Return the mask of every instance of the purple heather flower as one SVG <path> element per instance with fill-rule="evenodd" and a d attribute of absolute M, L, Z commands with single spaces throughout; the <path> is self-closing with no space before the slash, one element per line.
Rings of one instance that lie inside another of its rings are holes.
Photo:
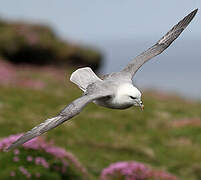
<path fill-rule="evenodd" d="M 19 169 L 27 178 L 31 178 L 31 174 L 26 170 L 28 169 L 26 169 L 22 166 L 20 166 Z"/>
<path fill-rule="evenodd" d="M 42 160 L 41 158 L 41 165 L 45 168 L 49 168 L 49 165 L 47 161 L 43 158 Z"/>
<path fill-rule="evenodd" d="M 19 169 L 23 174 L 26 174 L 27 172 L 27 170 L 22 166 L 20 166 Z"/>
<path fill-rule="evenodd" d="M 6 149 L 9 145 L 18 139 L 21 135 L 22 134 L 19 134 L 15 135 L 11 135 L 8 137 L 1 140 L 0 141 L 0 149 L 2 150 Z"/>
<path fill-rule="evenodd" d="M 47 161 L 42 157 L 36 157 L 35 160 L 35 164 L 37 165 L 41 165 L 45 168 L 49 168 L 49 165 Z"/>
<path fill-rule="evenodd" d="M 40 161 L 41 158 L 40 157 L 36 157 L 35 160 L 35 164 L 38 165 L 40 164 L 41 160 Z"/>
<path fill-rule="evenodd" d="M 19 149 L 14 149 L 14 154 L 17 155 L 20 153 Z"/>
<path fill-rule="evenodd" d="M 33 161 L 33 157 L 31 156 L 27 156 L 27 161 L 29 162 Z"/>
<path fill-rule="evenodd" d="M 18 162 L 19 161 L 19 157 L 18 156 L 14 156 L 13 159 L 14 162 Z"/>
<path fill-rule="evenodd" d="M 143 164 L 135 162 L 120 162 L 112 164 L 107 168 L 105 168 L 102 172 L 101 176 L 101 180 L 103 180 L 107 179 L 108 176 L 112 176 L 118 174 L 121 176 L 126 177 L 130 177 L 128 178 L 129 180 L 133 179 L 133 180 L 137 179 L 142 180 L 149 177 L 149 168 L 145 167 Z M 131 179 L 129 178 L 132 177 Z"/>
<path fill-rule="evenodd" d="M 112 178 L 117 178 L 115 177 L 123 178 L 126 180 L 146 180 L 150 178 L 158 179 L 163 180 L 180 180 L 175 177 L 165 172 L 153 170 L 150 168 L 145 166 L 144 164 L 135 162 L 119 162 L 112 164 L 103 170 L 101 174 L 101 180 L 109 180 Z"/>
<path fill-rule="evenodd" d="M 52 143 L 47 143 L 44 139 L 40 137 L 37 137 L 23 144 L 22 147 L 25 149 L 40 150 L 45 152 L 51 155 L 62 162 L 62 166 L 67 167 L 67 162 L 64 160 L 68 160 L 69 161 L 86 176 L 88 175 L 87 171 L 73 155 L 72 153 L 68 152 L 64 149 L 59 147 L 54 146 Z M 0 150 L 4 151 L 3 150 L 5 149 L 15 141 L 23 135 L 21 134 L 17 134 L 15 135 L 11 135 L 8 137 L 4 138 L 0 140 Z M 45 159 L 41 157 L 37 157 L 34 161 L 36 162 L 34 163 L 41 165 L 46 168 L 49 168 L 49 164 L 48 163 Z M 27 156 L 26 160 L 30 162 L 34 159 L 31 156 Z M 18 153 L 18 151 L 14 150 L 14 154 Z M 18 161 L 17 157 L 12 160 L 17 161 Z M 64 172 L 64 167 L 63 170 Z"/>
<path fill-rule="evenodd" d="M 48 153 L 53 155 L 58 158 L 62 158 L 66 156 L 66 151 L 62 148 L 50 146 L 48 147 L 44 150 Z"/>

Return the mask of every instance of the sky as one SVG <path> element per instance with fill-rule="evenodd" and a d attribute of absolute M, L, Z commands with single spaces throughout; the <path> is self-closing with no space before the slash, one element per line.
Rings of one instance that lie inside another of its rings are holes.
<path fill-rule="evenodd" d="M 10 20 L 16 21 L 22 21 L 48 24 L 57 34 L 57 35 L 65 39 L 84 44 L 94 46 L 101 50 L 105 57 L 103 65 L 100 71 L 102 73 L 108 73 L 112 71 L 117 71 L 127 64 L 130 60 L 141 52 L 149 47 L 158 40 L 174 25 L 190 12 L 196 8 L 201 9 L 201 0 L 170 0 L 166 1 L 158 0 L 104 0 L 23 0 L 5 0 L 1 2 L 0 11 L 0 17 Z M 175 42 L 171 47 L 153 61 L 145 64 L 137 74 L 135 80 L 137 85 L 143 88 L 151 87 L 166 90 L 172 90 L 182 94 L 201 98 L 201 83 L 201 73 L 199 67 L 201 67 L 201 52 L 198 47 L 201 47 L 201 14 L 199 11 L 195 18 L 189 26 Z M 161 61 L 158 59 L 164 59 Z"/>
<path fill-rule="evenodd" d="M 1 1 L 0 12 L 1 16 L 9 19 L 18 20 L 22 20 L 38 22 L 42 22 L 48 24 L 54 28 L 56 32 L 64 37 L 79 41 L 88 42 L 92 42 L 97 40 L 108 39 L 126 38 L 143 36 L 150 36 L 153 34 L 159 34 L 165 30 L 175 22 L 195 8 L 201 7 L 201 0 L 170 0 L 166 1 L 156 0 L 143 1 L 135 0 L 58 0 L 19 0 L 15 1 L 11 0 Z M 193 23 L 193 33 L 187 32 L 185 36 L 195 35 L 200 34 L 201 21 L 199 24 L 198 21 L 201 17 L 199 13 L 197 19 Z"/>

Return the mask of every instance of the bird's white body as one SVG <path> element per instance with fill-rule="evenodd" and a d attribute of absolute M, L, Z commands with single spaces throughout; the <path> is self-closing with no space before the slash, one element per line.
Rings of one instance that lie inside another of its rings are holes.
<path fill-rule="evenodd" d="M 94 101 L 95 104 L 109 108 L 116 109 L 125 109 L 130 107 L 134 105 L 139 106 L 139 104 L 142 104 L 141 99 L 141 92 L 135 87 L 130 83 L 124 83 L 122 84 L 118 84 L 120 85 L 116 87 L 116 92 L 115 90 L 114 95 L 106 97 L 101 98 Z M 132 97 L 136 98 L 134 99 L 130 98 Z"/>

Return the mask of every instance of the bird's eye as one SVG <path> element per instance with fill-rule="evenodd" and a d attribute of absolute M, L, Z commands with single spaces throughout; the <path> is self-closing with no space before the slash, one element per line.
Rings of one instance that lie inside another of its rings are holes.
<path fill-rule="evenodd" d="M 132 99 L 138 99 L 136 97 L 130 96 L 128 96 Z"/>

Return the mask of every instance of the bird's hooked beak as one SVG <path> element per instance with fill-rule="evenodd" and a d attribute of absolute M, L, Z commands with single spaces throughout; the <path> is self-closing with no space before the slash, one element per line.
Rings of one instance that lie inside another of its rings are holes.
<path fill-rule="evenodd" d="M 144 110 L 144 106 L 142 100 L 141 102 L 140 100 L 139 105 L 142 111 Z"/>
<path fill-rule="evenodd" d="M 141 103 L 140 107 L 143 112 L 144 109 L 144 105 L 142 104 Z"/>

